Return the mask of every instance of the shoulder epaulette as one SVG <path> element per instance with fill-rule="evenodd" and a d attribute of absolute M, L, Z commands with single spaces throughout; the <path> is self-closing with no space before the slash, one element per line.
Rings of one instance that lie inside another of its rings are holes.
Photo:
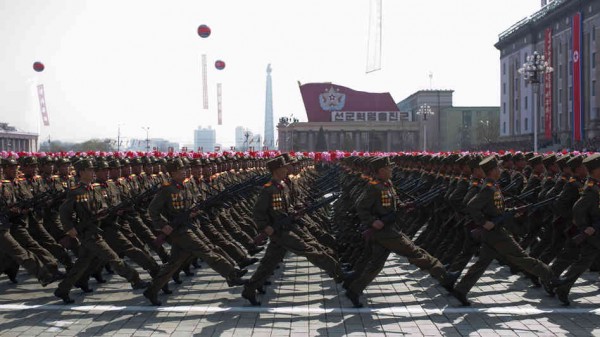
<path fill-rule="evenodd" d="M 369 184 L 374 185 L 380 184 L 379 183 L 377 180 L 373 180 L 369 182 Z"/>
<path fill-rule="evenodd" d="M 473 181 L 472 184 L 474 186 L 478 186 L 479 184 L 479 182 L 477 181 Z"/>
<path fill-rule="evenodd" d="M 491 182 L 487 182 L 486 185 L 488 187 L 494 187 L 494 184 Z"/>
<path fill-rule="evenodd" d="M 21 178 L 17 178 L 17 181 L 25 181 L 26 179 L 27 178 L 19 177 Z"/>
<path fill-rule="evenodd" d="M 71 186 L 70 188 L 71 190 L 75 190 L 79 188 L 81 186 L 78 185 L 74 185 L 76 186 Z"/>
<path fill-rule="evenodd" d="M 569 182 L 575 182 L 578 180 L 576 178 L 572 177 L 569 179 Z"/>
<path fill-rule="evenodd" d="M 263 185 L 264 187 L 268 187 L 272 186 L 272 182 L 269 182 Z"/>
<path fill-rule="evenodd" d="M 588 181 L 587 186 L 590 187 L 594 186 L 596 184 L 592 181 Z"/>
<path fill-rule="evenodd" d="M 102 185 L 98 183 L 97 183 L 92 183 L 91 186 L 94 187 L 98 187 Z"/>
<path fill-rule="evenodd" d="M 3 180 L 0 182 L 5 183 L 9 183 L 12 181 L 8 180 Z"/>

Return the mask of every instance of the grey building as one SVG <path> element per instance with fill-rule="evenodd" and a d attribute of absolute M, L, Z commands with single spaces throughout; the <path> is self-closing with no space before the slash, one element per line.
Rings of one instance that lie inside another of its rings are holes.
<path fill-rule="evenodd" d="M 254 137 L 254 135 L 252 131 L 251 131 L 247 128 L 241 126 L 237 126 L 235 130 L 235 149 L 239 151 L 244 151 L 248 150 L 248 147 L 252 145 L 251 143 Z"/>
<path fill-rule="evenodd" d="M 0 151 L 17 151 L 33 152 L 38 150 L 38 134 L 20 131 L 6 123 L 0 123 Z"/>
<path fill-rule="evenodd" d="M 216 130 L 211 127 L 203 128 L 200 125 L 194 132 L 194 144 L 195 150 L 199 151 L 210 152 L 215 150 L 216 140 Z"/>
<path fill-rule="evenodd" d="M 499 41 L 494 45 L 500 52 L 501 91 L 500 118 L 500 133 L 501 139 L 516 141 L 530 141 L 533 148 L 533 116 L 537 114 L 538 144 L 542 147 L 553 144 L 559 144 L 563 147 L 572 147 L 584 143 L 588 139 L 600 136 L 600 103 L 597 91 L 597 80 L 600 76 L 600 68 L 596 66 L 599 46 L 596 42 L 597 29 L 600 25 L 600 0 L 561 0 L 547 1 L 543 0 L 541 9 L 528 17 L 518 22 L 499 35 Z M 534 51 L 545 55 L 554 71 L 547 76 L 543 76 L 539 96 L 534 91 L 534 87 L 525 81 L 518 71 Z M 583 134 L 579 143 L 574 132 L 576 128 L 580 117 Z M 581 73 L 574 73 L 574 66 L 581 65 Z M 574 108 L 580 101 L 581 109 Z M 580 40 L 580 48 L 576 48 Z M 579 87 L 581 95 L 577 95 Z"/>

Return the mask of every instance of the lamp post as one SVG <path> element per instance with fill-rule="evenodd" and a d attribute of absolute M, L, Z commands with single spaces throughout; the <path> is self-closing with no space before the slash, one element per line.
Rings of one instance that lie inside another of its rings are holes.
<path fill-rule="evenodd" d="M 149 131 L 150 127 L 142 127 L 142 129 L 146 131 L 146 152 L 149 152 L 150 147 L 149 146 Z"/>
<path fill-rule="evenodd" d="M 427 130 L 426 126 L 427 116 L 430 115 L 434 115 L 434 113 L 429 105 L 425 104 L 422 104 L 419 108 L 419 109 L 416 113 L 417 115 L 421 115 L 423 119 L 423 130 L 424 128 L 423 136 L 424 134 L 423 141 L 423 152 L 426 152 L 427 144 Z"/>
<path fill-rule="evenodd" d="M 517 72 L 524 77 L 524 80 L 532 84 L 534 93 L 536 95 L 536 103 L 537 107 L 534 107 L 533 125 L 534 131 L 534 152 L 538 152 L 538 145 L 537 136 L 538 129 L 537 124 L 538 114 L 540 106 L 540 84 L 542 75 L 552 72 L 553 68 L 549 66 L 548 61 L 545 60 L 545 56 L 540 54 L 536 51 L 534 51 L 533 55 L 529 55 L 522 67 Z"/>

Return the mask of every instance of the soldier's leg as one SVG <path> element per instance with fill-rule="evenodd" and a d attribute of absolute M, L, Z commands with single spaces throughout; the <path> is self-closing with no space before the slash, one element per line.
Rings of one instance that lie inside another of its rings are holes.
<path fill-rule="evenodd" d="M 572 287 L 580 276 L 589 269 L 594 262 L 600 255 L 600 250 L 587 242 L 584 242 L 581 246 L 581 254 L 578 260 L 573 263 L 566 272 L 564 276 L 565 283 L 556 288 L 556 292 L 563 303 L 568 304 L 568 295 Z"/>
<path fill-rule="evenodd" d="M 277 265 L 284 259 L 287 250 L 276 242 L 270 241 L 266 249 L 264 256 L 258 266 L 256 270 L 252 276 L 249 280 L 245 288 L 254 291 L 264 283 L 272 274 L 275 270 Z"/>
<path fill-rule="evenodd" d="M 23 266 L 27 271 L 31 275 L 38 278 L 41 281 L 46 281 L 50 279 L 52 275 L 44 266 L 43 262 L 34 254 L 23 248 L 12 236 L 8 230 L 0 230 L 0 252 L 7 255 L 19 265 Z"/>
<path fill-rule="evenodd" d="M 149 227 L 145 224 L 137 214 L 132 215 L 127 217 L 127 220 L 133 232 L 151 249 L 156 252 L 160 259 L 164 262 L 168 260 L 169 255 L 164 246 L 158 246 L 153 244 L 156 239 L 156 237 Z"/>
<path fill-rule="evenodd" d="M 37 221 L 32 215 L 29 220 L 29 225 L 28 230 L 32 238 L 35 240 L 62 264 L 68 269 L 72 266 L 73 263 L 66 249 L 62 246 L 51 236 L 43 225 L 41 221 Z"/>
<path fill-rule="evenodd" d="M 448 270 L 454 272 L 462 272 L 476 252 L 480 245 L 480 243 L 474 241 L 470 232 L 466 227 L 464 232 L 468 232 L 464 236 L 463 246 L 460 252 L 452 261 Z"/>
<path fill-rule="evenodd" d="M 85 238 L 86 241 L 87 249 L 104 264 L 104 263 L 108 263 L 115 272 L 126 279 L 133 285 L 137 284 L 140 280 L 138 272 L 133 268 L 124 262 L 110 247 L 100 234 L 95 234 Z"/>
<path fill-rule="evenodd" d="M 357 295 L 361 295 L 364 290 L 376 277 L 380 273 L 384 266 L 391 251 L 374 241 L 370 243 L 369 254 L 369 258 L 361 269 L 356 268 L 360 275 L 348 285 L 348 290 Z"/>
<path fill-rule="evenodd" d="M 118 228 L 114 227 L 104 229 L 102 236 L 108 244 L 114 251 L 118 255 L 127 257 L 136 263 L 149 273 L 152 277 L 157 274 L 159 267 L 155 260 L 146 252 L 133 245 Z"/>
<path fill-rule="evenodd" d="M 488 242 L 496 252 L 500 256 L 506 259 L 510 263 L 521 269 L 538 277 L 545 283 L 549 283 L 553 278 L 552 272 L 548 266 L 542 262 L 529 256 L 505 229 L 499 228 L 494 230 L 496 238 L 492 242 Z"/>
<path fill-rule="evenodd" d="M 176 272 L 178 272 L 183 264 L 188 258 L 192 256 L 191 252 L 184 251 L 178 247 L 175 241 L 171 238 L 168 239 L 172 246 L 170 257 L 168 261 L 162 265 L 161 265 L 157 274 L 153 279 L 150 285 L 147 289 L 148 293 L 154 295 L 158 293 L 158 291 L 166 285 Z"/>
<path fill-rule="evenodd" d="M 251 237 L 246 233 L 241 230 L 235 223 L 224 215 L 220 216 L 221 223 L 235 240 L 242 244 L 247 251 L 252 251 L 258 248 L 254 242 L 252 237 Z"/>
<path fill-rule="evenodd" d="M 332 277 L 337 281 L 341 281 L 343 274 L 338 260 L 322 252 L 320 252 L 312 246 L 307 244 L 297 235 L 293 232 L 289 231 L 282 231 L 275 239 L 277 242 L 289 251 L 295 254 L 306 257 L 311 263 L 327 272 Z"/>
<path fill-rule="evenodd" d="M 217 246 L 222 248 L 230 257 L 234 259 L 237 264 L 243 261 L 248 257 L 241 247 L 237 245 L 234 241 L 230 241 L 225 238 L 211 223 L 207 222 L 203 222 L 201 226 L 202 232 L 213 244 Z"/>
<path fill-rule="evenodd" d="M 431 276 L 440 281 L 443 281 L 446 276 L 446 270 L 439 260 L 432 256 L 423 249 L 418 247 L 403 233 L 398 233 L 395 235 L 386 230 L 375 233 L 375 238 L 380 245 L 397 254 L 408 258 L 409 262 L 423 270 L 427 270 Z"/>
<path fill-rule="evenodd" d="M 94 254 L 88 247 L 86 240 L 82 240 L 79 253 L 79 257 L 75 262 L 73 266 L 67 273 L 65 277 L 59 284 L 55 293 L 58 297 L 62 297 L 65 302 L 69 302 L 71 300 L 68 300 L 70 291 L 76 283 L 82 279 L 95 258 Z"/>
<path fill-rule="evenodd" d="M 25 227 L 21 226 L 13 225 L 10 230 L 12 237 L 26 250 L 37 256 L 37 258 L 41 260 L 44 266 L 49 270 L 54 273 L 58 272 L 58 262 L 51 253 L 44 248 L 36 241 L 32 238 L 30 234 Z"/>
<path fill-rule="evenodd" d="M 171 241 L 184 251 L 190 252 L 193 256 L 201 258 L 204 261 L 214 270 L 228 280 L 234 278 L 237 272 L 234 266 L 229 263 L 226 259 L 210 250 L 190 229 L 181 229 L 173 232 L 171 235 Z"/>
<path fill-rule="evenodd" d="M 472 265 L 470 267 L 467 272 L 458 283 L 454 286 L 454 290 L 459 293 L 465 295 L 469 293 L 469 292 L 483 274 L 488 267 L 497 255 L 494 250 L 486 244 L 482 244 L 477 261 Z"/>
<path fill-rule="evenodd" d="M 567 239 L 564 247 L 557 255 L 550 267 L 554 275 L 558 277 L 572 264 L 579 259 L 581 253 L 580 248 L 572 239 Z"/>

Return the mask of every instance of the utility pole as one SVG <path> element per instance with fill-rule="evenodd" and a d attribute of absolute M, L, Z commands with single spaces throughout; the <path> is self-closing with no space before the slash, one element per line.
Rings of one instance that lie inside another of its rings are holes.
<path fill-rule="evenodd" d="M 149 152 L 150 147 L 149 146 L 149 131 L 150 127 L 142 127 L 142 129 L 146 131 L 146 152 Z"/>

